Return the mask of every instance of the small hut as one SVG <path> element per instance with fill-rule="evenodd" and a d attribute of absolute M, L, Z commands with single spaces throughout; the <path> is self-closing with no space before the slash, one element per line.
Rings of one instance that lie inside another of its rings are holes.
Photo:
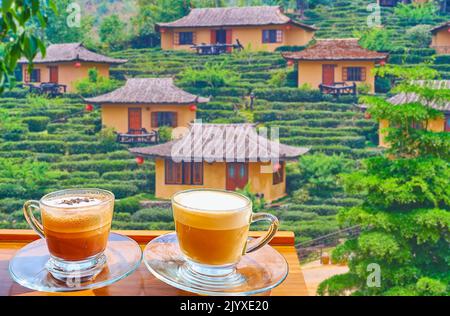
<path fill-rule="evenodd" d="M 63 44 L 53 44 L 47 47 L 45 57 L 38 53 L 33 61 L 33 70 L 28 74 L 28 61 L 24 58 L 19 60 L 22 70 L 23 82 L 38 85 L 42 83 L 52 83 L 65 86 L 67 92 L 71 92 L 75 89 L 73 83 L 78 80 L 88 77 L 88 70 L 94 68 L 98 70 L 99 75 L 109 78 L 109 71 L 111 66 L 127 62 L 128 60 L 112 58 L 94 52 L 89 50 L 80 43 L 67 43 Z"/>
<path fill-rule="evenodd" d="M 210 188 L 232 190 L 243 188 L 249 183 L 252 192 L 261 196 L 267 201 L 274 201 L 286 195 L 286 161 L 295 160 L 300 156 L 308 152 L 309 148 L 289 146 L 272 141 L 258 134 L 253 124 L 207 124 L 195 123 L 190 126 L 189 132 L 182 138 L 163 144 L 147 147 L 131 148 L 130 152 L 139 157 L 155 159 L 155 194 L 157 198 L 168 199 L 177 191 L 194 188 Z"/>
<path fill-rule="evenodd" d="M 319 40 L 313 45 L 299 52 L 287 52 L 283 53 L 283 57 L 291 64 L 298 63 L 298 86 L 306 84 L 314 88 L 320 88 L 323 92 L 335 93 L 335 91 L 347 90 L 347 94 L 350 87 L 361 84 L 368 84 L 372 93 L 374 92 L 375 84 L 375 77 L 372 73 L 372 69 L 379 63 L 384 64 L 388 57 L 388 53 L 381 53 L 369 50 L 360 46 L 356 38 L 348 39 L 325 39 Z"/>
<path fill-rule="evenodd" d="M 175 86 L 172 78 L 133 78 L 127 80 L 125 85 L 111 92 L 98 96 L 90 98 L 86 98 L 85 102 L 93 104 L 99 104 L 101 107 L 102 121 L 103 126 L 114 128 L 118 133 L 131 134 L 139 134 L 148 131 L 157 130 L 164 125 L 173 128 L 173 135 L 178 136 L 184 133 L 190 122 L 194 121 L 196 117 L 197 104 L 202 103 L 206 103 L 210 99 L 191 94 Z"/>
<path fill-rule="evenodd" d="M 157 29 L 161 34 L 161 47 L 165 50 L 190 50 L 195 44 L 226 44 L 230 45 L 239 42 L 244 48 L 248 46 L 256 50 L 274 51 L 278 47 L 285 45 L 291 45 L 304 46 L 312 39 L 317 29 L 313 26 L 302 23 L 292 19 L 284 14 L 279 6 L 254 6 L 250 7 L 193 8 L 187 16 L 178 20 L 167 23 L 157 23 Z"/>

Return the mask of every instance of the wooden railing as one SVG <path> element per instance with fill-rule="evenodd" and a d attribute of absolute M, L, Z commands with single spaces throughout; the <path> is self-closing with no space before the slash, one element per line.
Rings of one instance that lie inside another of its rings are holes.
<path fill-rule="evenodd" d="M 20 248 L 40 237 L 31 230 L 0 230 L 0 296 L 23 295 L 71 295 L 108 296 L 125 295 L 129 296 L 140 295 L 152 295 L 156 296 L 167 295 L 175 296 L 180 295 L 192 295 L 191 293 L 185 292 L 172 287 L 155 278 L 142 263 L 136 271 L 126 278 L 109 286 L 93 290 L 87 290 L 78 292 L 52 293 L 39 292 L 27 289 L 14 282 L 10 276 L 8 270 L 8 262 Z M 262 294 L 264 295 L 279 296 L 297 296 L 308 295 L 307 289 L 303 275 L 294 246 L 294 233 L 285 231 L 279 231 L 269 244 L 284 256 L 289 266 L 289 273 L 285 281 L 280 286 Z M 116 232 L 134 239 L 143 249 L 148 242 L 157 237 L 169 231 L 116 231 Z M 261 237 L 266 232 L 250 232 L 251 237 Z"/>
<path fill-rule="evenodd" d="M 319 84 L 319 88 L 321 93 L 331 94 L 336 96 L 345 95 L 356 95 L 357 93 L 357 87 L 356 83 L 350 84 L 352 85 L 347 85 L 343 82 L 337 82 L 332 85 Z"/>
<path fill-rule="evenodd" d="M 431 46 L 431 48 L 435 49 L 437 54 L 450 54 L 450 46 L 444 45 L 441 46 L 437 45 L 433 46 L 435 45 Z"/>
<path fill-rule="evenodd" d="M 54 83 L 40 83 L 39 85 L 29 84 L 31 83 L 27 83 L 23 84 L 24 87 L 28 87 L 30 93 L 42 95 L 43 94 L 47 95 L 51 97 L 55 97 L 67 92 L 67 86 L 65 85 Z"/>
<path fill-rule="evenodd" d="M 154 144 L 158 143 L 160 139 L 159 138 L 159 134 L 157 130 L 153 130 L 149 132 L 144 128 L 137 130 L 130 130 L 126 133 L 117 133 L 117 136 L 116 141 L 120 143 L 135 143 Z"/>

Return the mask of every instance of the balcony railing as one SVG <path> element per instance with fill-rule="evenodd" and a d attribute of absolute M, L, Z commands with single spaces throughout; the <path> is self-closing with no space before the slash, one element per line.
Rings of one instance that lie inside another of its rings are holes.
<path fill-rule="evenodd" d="M 321 93 L 330 94 L 337 96 L 344 95 L 356 95 L 357 91 L 357 88 L 356 83 L 350 84 L 352 85 L 347 85 L 343 82 L 336 82 L 332 85 L 319 84 L 319 88 Z"/>
<path fill-rule="evenodd" d="M 138 143 L 151 144 L 155 144 L 159 142 L 159 135 L 158 131 L 154 130 L 153 130 L 149 132 L 144 128 L 135 130 L 131 129 L 126 133 L 117 133 L 117 142 L 122 143 Z"/>

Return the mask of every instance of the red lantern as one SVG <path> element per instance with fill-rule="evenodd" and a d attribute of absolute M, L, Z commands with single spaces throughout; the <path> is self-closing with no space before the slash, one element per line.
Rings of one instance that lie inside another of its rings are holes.
<path fill-rule="evenodd" d="M 281 168 L 281 167 L 280 163 L 276 163 L 273 167 L 273 171 L 276 172 L 278 172 Z"/>
<path fill-rule="evenodd" d="M 294 61 L 292 60 L 288 60 L 287 63 L 288 66 L 293 66 L 294 65 Z"/>
<path fill-rule="evenodd" d="M 80 62 L 76 62 L 74 66 L 76 67 L 74 68 L 80 68 L 81 67 L 81 63 Z"/>
<path fill-rule="evenodd" d="M 380 63 L 381 66 L 385 66 L 386 63 L 383 59 Z"/>
<path fill-rule="evenodd" d="M 137 156 L 136 158 L 136 162 L 138 165 L 142 165 L 144 162 L 144 158 L 141 156 Z"/>
<path fill-rule="evenodd" d="M 192 111 L 196 111 L 197 110 L 197 106 L 194 104 L 193 104 L 189 106 L 189 110 Z"/>
<path fill-rule="evenodd" d="M 447 31 L 450 33 L 450 29 L 449 27 Z"/>
<path fill-rule="evenodd" d="M 287 25 L 286 28 L 286 30 L 290 30 L 291 29 L 291 25 Z"/>
<path fill-rule="evenodd" d="M 367 112 L 364 113 L 364 118 L 367 119 L 371 119 L 371 114 Z"/>
<path fill-rule="evenodd" d="M 89 112 L 93 111 L 93 105 L 92 104 L 88 104 L 85 106 L 85 110 Z"/>
<path fill-rule="evenodd" d="M 166 29 L 164 28 L 160 28 L 160 33 L 165 33 L 166 31 Z"/>

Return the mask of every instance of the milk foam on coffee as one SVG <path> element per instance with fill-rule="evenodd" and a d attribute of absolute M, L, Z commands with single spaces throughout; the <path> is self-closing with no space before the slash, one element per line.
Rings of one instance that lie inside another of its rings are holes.
<path fill-rule="evenodd" d="M 173 208 L 175 220 L 185 225 L 197 228 L 222 230 L 235 229 L 249 225 L 252 207 L 248 199 L 242 196 L 226 192 L 202 190 L 196 191 L 187 191 L 175 195 Z"/>
<path fill-rule="evenodd" d="M 101 197 L 93 195 L 92 196 L 86 195 L 80 196 L 68 195 L 66 196 L 60 196 L 45 200 L 41 205 L 42 217 L 44 227 L 53 231 L 66 232 L 71 232 L 84 231 L 101 227 L 110 223 L 112 219 L 113 203 L 103 203 L 107 200 Z"/>

